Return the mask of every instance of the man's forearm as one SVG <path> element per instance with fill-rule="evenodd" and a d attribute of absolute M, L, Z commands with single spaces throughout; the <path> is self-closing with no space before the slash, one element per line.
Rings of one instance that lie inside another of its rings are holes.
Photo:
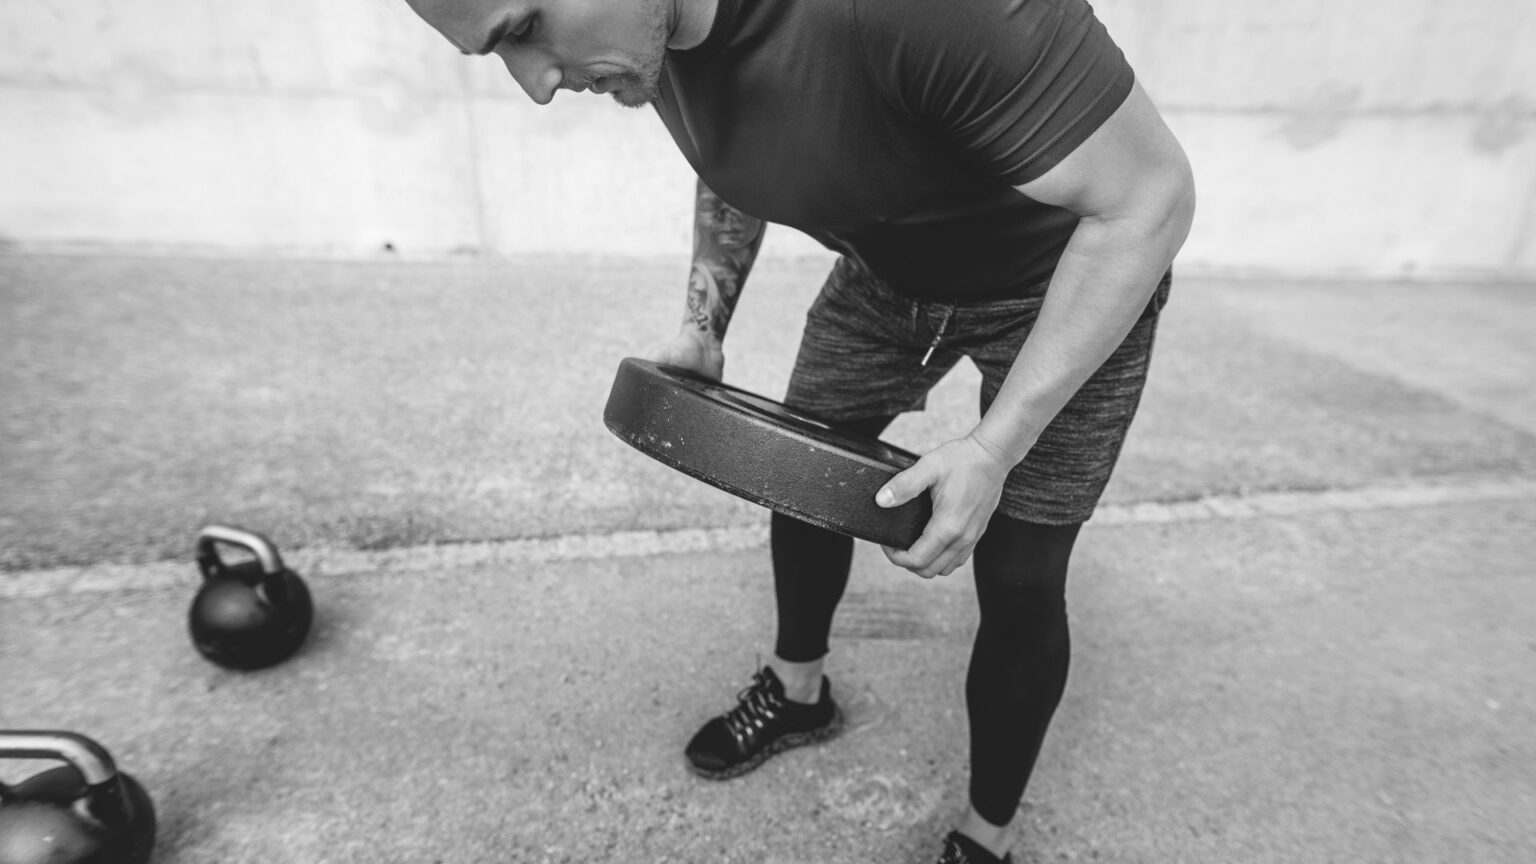
<path fill-rule="evenodd" d="M 990 408 L 971 435 L 1009 465 L 1021 461 L 1052 419 L 1123 341 L 1140 316 L 1188 232 L 1188 214 L 1177 211 L 1165 219 L 1151 224 L 1086 218 L 1081 221 L 1059 263 L 1034 326 Z"/>
<path fill-rule="evenodd" d="M 700 180 L 696 190 L 693 263 L 689 283 L 684 327 L 694 327 L 717 344 L 722 341 L 764 236 L 764 223 L 726 204 Z"/>

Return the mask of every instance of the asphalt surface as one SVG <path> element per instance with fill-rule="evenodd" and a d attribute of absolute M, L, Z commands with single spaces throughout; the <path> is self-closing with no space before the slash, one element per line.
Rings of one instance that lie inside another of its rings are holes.
<path fill-rule="evenodd" d="M 676 325 L 687 262 L 673 259 L 369 262 L 7 255 L 0 269 L 0 727 L 76 729 L 101 741 L 156 797 L 162 862 L 706 861 L 797 862 L 930 861 L 965 803 L 964 671 L 975 614 L 967 571 L 926 583 L 861 544 L 828 667 L 852 727 L 838 742 L 785 755 L 736 782 L 708 783 L 683 770 L 680 749 L 701 721 L 727 707 L 771 642 L 774 612 L 762 510 L 655 464 L 605 431 L 600 414 L 616 364 Z M 1164 317 L 1151 385 L 1104 507 L 1078 543 L 1069 590 L 1074 624 L 1072 681 L 1014 829 L 1016 861 L 1525 862 L 1536 860 L 1536 530 L 1536 285 L 1338 284 L 1181 278 Z M 200 660 L 185 638 L 185 613 L 197 580 L 189 555 L 197 527 L 215 520 L 265 531 L 310 583 L 319 608 L 316 629 L 298 657 L 265 673 L 227 673 Z M 743 300 L 728 345 L 727 381 L 771 395 L 783 391 L 802 315 L 827 261 L 775 258 L 769 250 Z M 927 414 L 903 418 L 887 437 L 918 451 L 964 429 L 975 417 L 975 374 L 962 368 L 938 388 Z M 45 765 L 0 759 L 0 780 L 13 781 Z"/>

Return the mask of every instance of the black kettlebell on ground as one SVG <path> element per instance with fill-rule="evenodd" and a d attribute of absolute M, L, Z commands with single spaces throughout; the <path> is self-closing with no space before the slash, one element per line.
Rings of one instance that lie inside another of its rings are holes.
<path fill-rule="evenodd" d="M 262 535 L 234 527 L 211 525 L 201 530 L 196 547 L 196 559 L 204 581 L 190 607 L 188 617 L 190 636 L 199 653 L 212 662 L 231 669 L 251 670 L 273 665 L 291 656 L 305 640 L 313 620 L 312 596 L 301 578 L 285 566 L 272 543 Z M 216 545 L 221 542 L 249 549 L 255 560 L 228 565 L 220 557 Z"/>
<path fill-rule="evenodd" d="M 107 751 L 89 738 L 75 733 L 51 731 L 0 731 L 0 759 L 55 759 L 69 764 L 40 773 L 12 787 L 0 782 L 0 864 L 142 864 L 149 859 L 156 837 L 156 818 L 152 800 L 142 786 L 128 774 L 119 772 Z"/>

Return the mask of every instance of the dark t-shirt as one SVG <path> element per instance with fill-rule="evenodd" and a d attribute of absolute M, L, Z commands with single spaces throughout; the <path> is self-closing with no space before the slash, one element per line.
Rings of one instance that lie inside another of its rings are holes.
<path fill-rule="evenodd" d="M 722 0 L 706 40 L 691 50 L 668 52 L 656 107 L 674 139 L 701 179 L 727 203 L 753 216 L 800 229 L 833 250 L 855 257 L 896 290 L 914 297 L 951 299 L 1019 296 L 1042 291 L 1077 220 L 1072 213 L 1033 201 L 1012 188 L 1040 176 L 1085 140 L 1121 104 L 1132 87 L 1133 71 L 1084 0 Z"/>

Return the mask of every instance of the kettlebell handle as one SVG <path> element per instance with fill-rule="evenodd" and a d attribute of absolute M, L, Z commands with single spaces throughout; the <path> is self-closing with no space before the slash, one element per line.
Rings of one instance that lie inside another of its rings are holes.
<path fill-rule="evenodd" d="M 284 572 L 285 566 L 274 545 L 265 537 L 255 532 L 225 525 L 210 525 L 202 528 L 197 541 L 196 556 L 206 579 L 211 577 L 215 571 L 223 567 L 216 549 L 216 543 L 223 542 L 246 548 L 256 556 L 265 575 L 275 576 Z"/>
<path fill-rule="evenodd" d="M 69 732 L 26 730 L 0 730 L 0 757 L 50 759 L 67 762 L 75 768 L 89 787 L 99 787 L 116 779 L 118 774 L 113 758 L 99 744 L 80 734 Z"/>

